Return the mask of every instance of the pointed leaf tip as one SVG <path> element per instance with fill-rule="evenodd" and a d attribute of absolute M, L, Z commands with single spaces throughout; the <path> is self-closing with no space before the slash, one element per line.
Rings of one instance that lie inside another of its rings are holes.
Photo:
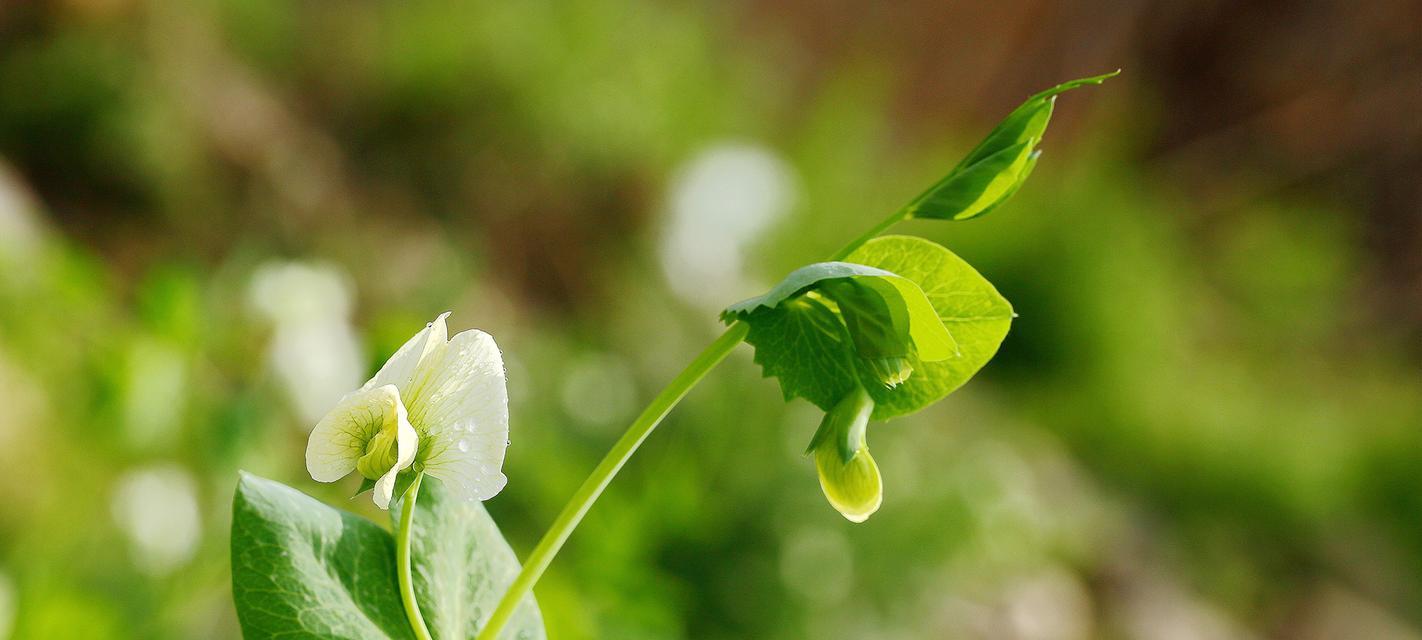
<path fill-rule="evenodd" d="M 1039 153 L 1036 148 L 1041 141 L 1053 111 L 1057 95 L 1082 86 L 1097 85 L 1120 73 L 1119 69 L 1112 72 L 1065 82 L 1033 95 L 1010 113 L 946 176 L 904 207 L 910 217 L 932 219 L 965 220 L 981 216 L 993 210 L 1014 195 L 1032 171 Z"/>

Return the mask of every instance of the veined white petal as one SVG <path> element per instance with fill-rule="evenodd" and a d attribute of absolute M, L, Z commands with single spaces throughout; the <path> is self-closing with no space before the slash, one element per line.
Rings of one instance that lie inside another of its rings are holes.
<path fill-rule="evenodd" d="M 372 495 L 374 503 L 381 509 L 388 509 L 392 496 L 395 483 L 399 473 L 410 466 L 414 461 L 417 449 L 418 435 L 408 420 L 405 407 L 401 404 L 398 409 L 397 438 L 396 444 L 397 452 L 397 459 L 395 465 L 380 478 L 374 486 Z"/>
<path fill-rule="evenodd" d="M 393 385 L 403 394 L 408 395 L 413 382 L 424 364 L 435 358 L 447 343 L 447 331 L 446 318 L 451 313 L 445 312 L 401 346 L 382 367 L 361 389 L 370 389 L 384 385 Z"/>
<path fill-rule="evenodd" d="M 508 398 L 502 357 L 493 338 L 483 331 L 471 330 L 457 334 L 420 375 L 419 381 L 407 396 L 411 422 L 422 435 L 424 470 L 442 480 L 451 493 L 468 500 L 486 500 L 499 492 L 508 481 L 501 471 L 508 439 Z"/>
<path fill-rule="evenodd" d="M 398 391 L 392 384 L 365 389 L 348 394 L 315 426 L 310 435 L 306 452 L 307 466 L 312 478 L 320 482 L 334 482 L 355 470 L 357 461 L 365 452 L 366 445 L 377 432 L 393 421 L 397 435 L 398 457 L 403 457 L 405 440 L 400 436 L 407 431 L 414 433 Z M 409 460 L 414 458 L 412 445 Z"/>

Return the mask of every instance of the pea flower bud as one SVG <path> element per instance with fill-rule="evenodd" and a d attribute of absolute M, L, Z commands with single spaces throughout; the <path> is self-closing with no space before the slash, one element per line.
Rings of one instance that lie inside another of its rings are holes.
<path fill-rule="evenodd" d="M 874 407 L 874 401 L 862 387 L 856 387 L 826 415 L 813 439 L 807 452 L 813 454 L 822 490 L 829 503 L 847 519 L 856 523 L 863 522 L 879 508 L 882 502 L 882 482 L 879 470 L 867 447 L 867 424 Z"/>

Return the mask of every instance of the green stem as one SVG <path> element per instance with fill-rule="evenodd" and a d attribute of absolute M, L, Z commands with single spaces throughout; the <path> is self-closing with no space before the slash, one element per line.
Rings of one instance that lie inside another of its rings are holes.
<path fill-rule="evenodd" d="M 851 253 L 870 240 L 876 237 L 900 221 L 907 219 L 909 212 L 909 207 L 905 206 L 876 225 L 852 241 L 831 257 L 829 261 L 841 261 L 848 257 Z"/>
<path fill-rule="evenodd" d="M 527 560 L 479 635 L 477 640 L 494 640 L 512 615 L 520 602 L 538 580 L 581 520 L 621 468 L 673 407 L 713 368 L 727 356 L 745 337 L 748 331 L 748 326 L 738 321 L 702 352 L 664 389 L 636 419 L 571 498 Z"/>
<path fill-rule="evenodd" d="M 622 467 L 667 414 L 705 375 L 728 355 L 747 335 L 749 327 L 738 321 L 696 357 L 651 403 L 635 420 L 570 499 L 538 544 L 478 635 L 476 640 L 495 640 L 522 600 L 532 589 L 578 524 Z M 908 217 L 909 210 L 906 206 L 888 217 L 836 253 L 830 260 L 842 260 L 866 242 Z M 411 619 L 418 619 L 417 609 Z"/>
<path fill-rule="evenodd" d="M 409 623 L 417 640 L 433 640 L 424 621 L 416 599 L 411 574 L 410 534 L 418 495 L 424 473 L 416 475 L 403 500 L 402 511 L 398 530 L 396 534 L 398 579 L 401 597 Z"/>

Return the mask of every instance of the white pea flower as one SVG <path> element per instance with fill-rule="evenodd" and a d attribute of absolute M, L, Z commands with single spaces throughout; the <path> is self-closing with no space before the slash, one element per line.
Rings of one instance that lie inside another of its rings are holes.
<path fill-rule="evenodd" d="M 362 388 L 347 395 L 312 429 L 306 453 L 307 466 L 312 478 L 321 482 L 334 482 L 354 471 L 375 482 L 372 496 L 376 505 L 388 510 L 398 475 L 408 469 L 438 477 L 453 495 L 468 500 L 487 500 L 499 492 L 508 481 L 501 471 L 508 436 L 508 400 L 502 356 L 493 338 L 485 332 L 470 329 L 447 339 L 446 312 L 405 343 Z"/>

